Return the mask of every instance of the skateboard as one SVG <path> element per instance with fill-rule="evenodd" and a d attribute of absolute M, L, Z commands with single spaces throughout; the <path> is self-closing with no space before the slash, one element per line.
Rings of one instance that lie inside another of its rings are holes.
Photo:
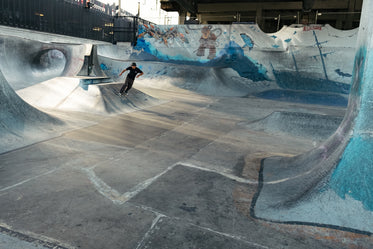
<path fill-rule="evenodd" d="M 118 92 L 118 93 L 115 94 L 118 95 L 120 97 L 124 97 L 128 96 L 128 93 L 124 93 L 122 94 Z"/>

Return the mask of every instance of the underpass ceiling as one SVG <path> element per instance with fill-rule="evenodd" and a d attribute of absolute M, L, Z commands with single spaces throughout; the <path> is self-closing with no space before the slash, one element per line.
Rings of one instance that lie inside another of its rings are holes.
<path fill-rule="evenodd" d="M 286 25 L 298 23 L 298 24 L 329 23 L 335 27 L 341 29 L 348 29 L 356 27 L 359 23 L 362 0 L 161 0 L 162 9 L 169 11 L 178 11 L 180 16 L 180 25 L 190 18 L 197 19 L 199 23 L 219 23 L 223 24 L 235 22 L 254 22 L 266 29 L 265 26 L 272 25 L 268 20 L 274 20 L 281 19 L 280 24 Z M 276 24 L 275 26 L 281 26 Z"/>

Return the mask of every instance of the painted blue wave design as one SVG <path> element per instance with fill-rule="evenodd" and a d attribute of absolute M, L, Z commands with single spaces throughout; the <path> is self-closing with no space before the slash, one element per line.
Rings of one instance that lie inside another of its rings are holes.
<path fill-rule="evenodd" d="M 221 50 L 215 58 L 211 60 L 199 58 L 195 59 L 181 55 L 167 55 L 161 52 L 144 38 L 139 38 L 135 47 L 136 50 L 141 51 L 139 54 L 135 53 L 131 55 L 131 59 L 152 60 L 172 63 L 179 64 L 203 66 L 225 67 L 229 67 L 237 71 L 240 76 L 256 81 L 268 80 L 267 73 L 267 69 L 261 64 L 250 58 L 244 55 L 244 51 L 238 44 L 233 41 L 226 45 L 223 50 Z"/>

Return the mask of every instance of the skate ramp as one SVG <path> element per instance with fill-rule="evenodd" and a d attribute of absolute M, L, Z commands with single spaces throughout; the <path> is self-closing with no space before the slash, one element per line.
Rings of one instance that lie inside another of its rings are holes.
<path fill-rule="evenodd" d="M 100 84 L 92 85 L 81 85 L 81 80 L 77 78 L 58 77 L 51 80 L 40 83 L 28 88 L 17 91 L 17 93 L 29 103 L 34 106 L 54 110 L 81 112 L 85 112 L 103 115 L 125 113 L 144 108 L 147 106 L 158 104 L 162 102 L 140 91 L 133 88 L 127 97 L 119 97 L 118 93 L 122 85 L 121 83 Z"/>
<path fill-rule="evenodd" d="M 372 44 L 373 24 L 369 12 L 373 7 L 373 1 L 364 1 L 357 47 L 354 63 L 353 77 L 354 81 L 351 90 L 347 112 L 341 124 L 333 135 L 318 147 L 304 154 L 291 158 L 275 157 L 263 159 L 260 174 L 260 182 L 258 191 L 252 202 L 251 213 L 253 217 L 271 221 L 294 224 L 303 224 L 328 227 L 370 235 L 373 233 L 373 225 L 369 221 L 373 220 L 373 196 L 371 191 L 373 187 L 372 174 L 372 147 L 372 110 L 371 106 L 373 70 L 372 59 Z"/>
<path fill-rule="evenodd" d="M 40 111 L 31 106 L 20 98 L 9 85 L 0 69 L 0 142 L 0 153 L 8 151 L 59 135 L 58 131 L 64 122 L 58 119 Z"/>

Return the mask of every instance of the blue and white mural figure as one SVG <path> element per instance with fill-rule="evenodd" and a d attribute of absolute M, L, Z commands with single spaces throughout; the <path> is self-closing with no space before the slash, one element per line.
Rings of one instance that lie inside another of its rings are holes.
<path fill-rule="evenodd" d="M 197 56 L 201 56 L 200 57 L 205 55 L 205 49 L 207 49 L 209 50 L 209 54 L 207 58 L 210 59 L 210 60 L 215 58 L 216 54 L 216 43 L 217 37 L 213 31 L 212 33 L 212 26 L 204 26 L 201 30 L 202 35 L 201 36 L 199 40 L 200 45 L 197 52 Z"/>

